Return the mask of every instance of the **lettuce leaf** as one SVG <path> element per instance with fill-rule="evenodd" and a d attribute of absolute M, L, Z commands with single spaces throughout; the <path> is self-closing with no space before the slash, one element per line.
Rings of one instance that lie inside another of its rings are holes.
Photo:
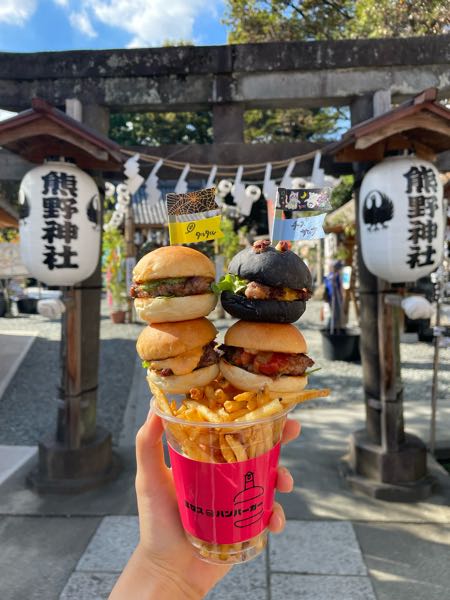
<path fill-rule="evenodd" d="M 141 363 L 143 368 L 148 369 L 150 366 L 150 361 L 144 360 L 143 359 L 142 363 Z"/>
<path fill-rule="evenodd" d="M 214 293 L 219 294 L 223 291 L 229 291 L 235 293 L 235 294 L 244 292 L 246 287 L 247 287 L 248 281 L 239 277 L 239 276 L 229 273 L 220 279 L 218 283 L 211 286 Z"/>
<path fill-rule="evenodd" d="M 321 367 L 317 367 L 317 368 L 312 369 L 308 371 L 305 371 L 304 375 L 308 376 L 316 372 L 321 370 Z"/>

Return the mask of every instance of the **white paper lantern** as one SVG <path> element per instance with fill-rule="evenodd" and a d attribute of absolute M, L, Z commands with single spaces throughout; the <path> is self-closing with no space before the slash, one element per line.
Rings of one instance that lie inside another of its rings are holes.
<path fill-rule="evenodd" d="M 429 162 L 413 157 L 392 157 L 384 160 L 369 171 L 364 178 L 360 192 L 359 222 L 362 254 L 367 268 L 375 275 L 389 282 L 411 282 L 429 274 L 437 267 L 442 258 L 444 239 L 443 189 L 437 169 Z"/>
<path fill-rule="evenodd" d="M 71 286 L 89 277 L 94 271 L 98 263 L 100 250 L 100 203 L 98 189 L 93 179 L 74 165 L 64 161 L 48 161 L 43 165 L 29 171 L 22 180 L 19 193 L 20 231 L 20 246 L 22 259 L 32 276 L 47 285 L 62 286 Z"/>
<path fill-rule="evenodd" d="M 230 194 L 232 190 L 233 184 L 232 182 L 226 179 L 223 179 L 219 181 L 217 188 L 217 193 L 219 197 L 223 199 L 224 198 L 229 194 Z"/>

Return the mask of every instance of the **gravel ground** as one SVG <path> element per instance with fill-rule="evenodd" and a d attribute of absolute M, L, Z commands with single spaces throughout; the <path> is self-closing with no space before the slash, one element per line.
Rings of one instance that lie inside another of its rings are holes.
<path fill-rule="evenodd" d="M 32 315 L 9 319 L 0 318 L 0 330 L 38 331 L 38 335 L 27 356 L 0 401 L 0 444 L 35 444 L 42 435 L 55 427 L 56 419 L 55 396 L 58 383 L 58 360 L 60 332 L 60 323 L 49 321 L 37 315 Z M 113 325 L 109 318 L 107 306 L 103 302 L 102 309 L 98 412 L 98 423 L 112 431 L 115 443 L 119 436 L 136 360 L 135 341 L 142 328 L 140 324 Z M 310 377 L 310 387 L 330 387 L 333 393 L 329 398 L 316 400 L 305 404 L 304 409 L 317 408 L 363 401 L 361 364 L 325 360 L 322 354 L 319 314 L 320 302 L 310 300 L 306 312 L 298 323 L 304 334 L 308 344 L 308 353 L 322 369 Z M 405 392 L 405 411 L 413 416 L 428 418 L 432 376 L 433 345 L 424 343 L 401 343 L 402 375 Z M 448 391 L 450 387 L 450 350 L 442 350 L 441 355 L 439 377 L 439 408 L 445 407 L 448 403 Z M 220 320 L 215 323 L 222 332 L 232 321 Z M 445 419 L 450 420 L 450 412 L 446 409 Z"/>
<path fill-rule="evenodd" d="M 0 318 L 0 330 L 11 331 L 34 331 L 38 334 L 25 359 L 17 371 L 0 401 L 0 444 L 34 445 L 44 434 L 56 427 L 56 405 L 55 401 L 59 379 L 59 344 L 61 328 L 59 321 L 50 321 L 38 315 L 23 315 L 10 319 Z M 99 387 L 97 413 L 97 422 L 112 432 L 116 443 L 122 427 L 123 415 L 132 381 L 136 357 L 135 342 L 142 328 L 142 324 L 113 324 L 109 318 L 107 304 L 103 302 L 102 306 Z"/>

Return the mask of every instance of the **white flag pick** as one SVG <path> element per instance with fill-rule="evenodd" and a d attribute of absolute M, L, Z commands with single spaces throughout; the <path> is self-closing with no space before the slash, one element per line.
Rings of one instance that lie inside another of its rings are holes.
<path fill-rule="evenodd" d="M 276 198 L 277 186 L 275 181 L 271 179 L 272 166 L 269 162 L 266 166 L 264 178 L 263 189 L 263 193 L 266 200 L 270 200 L 275 201 Z"/>
<path fill-rule="evenodd" d="M 186 179 L 190 169 L 190 165 L 186 164 L 178 180 L 174 190 L 174 193 L 179 194 L 184 194 L 186 193 L 188 189 L 188 185 Z"/>
<path fill-rule="evenodd" d="M 295 165 L 295 160 L 292 159 L 289 163 L 284 174 L 280 184 L 280 187 L 288 189 L 292 188 L 291 187 L 292 182 L 291 175 L 294 169 Z"/>
<path fill-rule="evenodd" d="M 161 158 L 153 167 L 146 181 L 146 194 L 148 205 L 152 206 L 157 204 L 161 198 L 161 193 L 158 187 L 159 180 L 157 174 L 158 171 L 164 162 Z"/>

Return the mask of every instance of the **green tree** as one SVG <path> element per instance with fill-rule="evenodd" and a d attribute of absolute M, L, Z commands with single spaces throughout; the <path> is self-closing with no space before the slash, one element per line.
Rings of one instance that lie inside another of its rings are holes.
<path fill-rule="evenodd" d="M 408 36 L 444 33 L 450 24 L 450 0 L 225 0 L 226 9 L 224 22 L 229 28 L 228 42 L 233 43 L 247 43 L 279 41 L 318 40 L 373 37 Z M 280 141 L 306 139 L 313 141 L 321 141 L 337 134 L 339 129 L 339 120 L 345 117 L 343 109 L 331 108 L 313 110 L 302 108 L 301 109 L 257 110 L 247 111 L 245 118 L 246 127 L 245 136 L 247 142 Z"/>
<path fill-rule="evenodd" d="M 188 113 L 189 112 L 175 113 L 119 113 L 111 115 L 109 136 L 118 143 L 125 145 L 151 145 L 156 146 L 167 144 L 212 143 L 212 117 L 210 112 Z"/>
<path fill-rule="evenodd" d="M 227 39 L 231 43 L 249 43 L 275 41 L 314 40 L 334 39 L 345 36 L 347 22 L 352 18 L 354 0 L 305 0 L 301 1 L 289 0 L 225 0 L 226 11 L 224 22 L 231 29 Z"/>
<path fill-rule="evenodd" d="M 450 0 L 356 0 L 353 18 L 349 21 L 345 30 L 346 35 L 350 38 L 410 37 L 422 35 L 441 34 L 447 32 L 450 24 Z"/>
<path fill-rule="evenodd" d="M 336 108 L 314 109 L 298 108 L 300 109 L 272 109 L 264 110 L 256 109 L 245 112 L 245 142 L 277 142 L 302 140 L 317 141 L 325 141 L 337 133 L 339 118 L 346 118 L 343 109 Z"/>
<path fill-rule="evenodd" d="M 246 43 L 276 41 L 321 40 L 366 37 L 399 37 L 445 33 L 448 29 L 450 22 L 450 0 L 226 0 L 226 10 L 224 22 L 231 29 L 228 38 L 230 43 Z"/>

